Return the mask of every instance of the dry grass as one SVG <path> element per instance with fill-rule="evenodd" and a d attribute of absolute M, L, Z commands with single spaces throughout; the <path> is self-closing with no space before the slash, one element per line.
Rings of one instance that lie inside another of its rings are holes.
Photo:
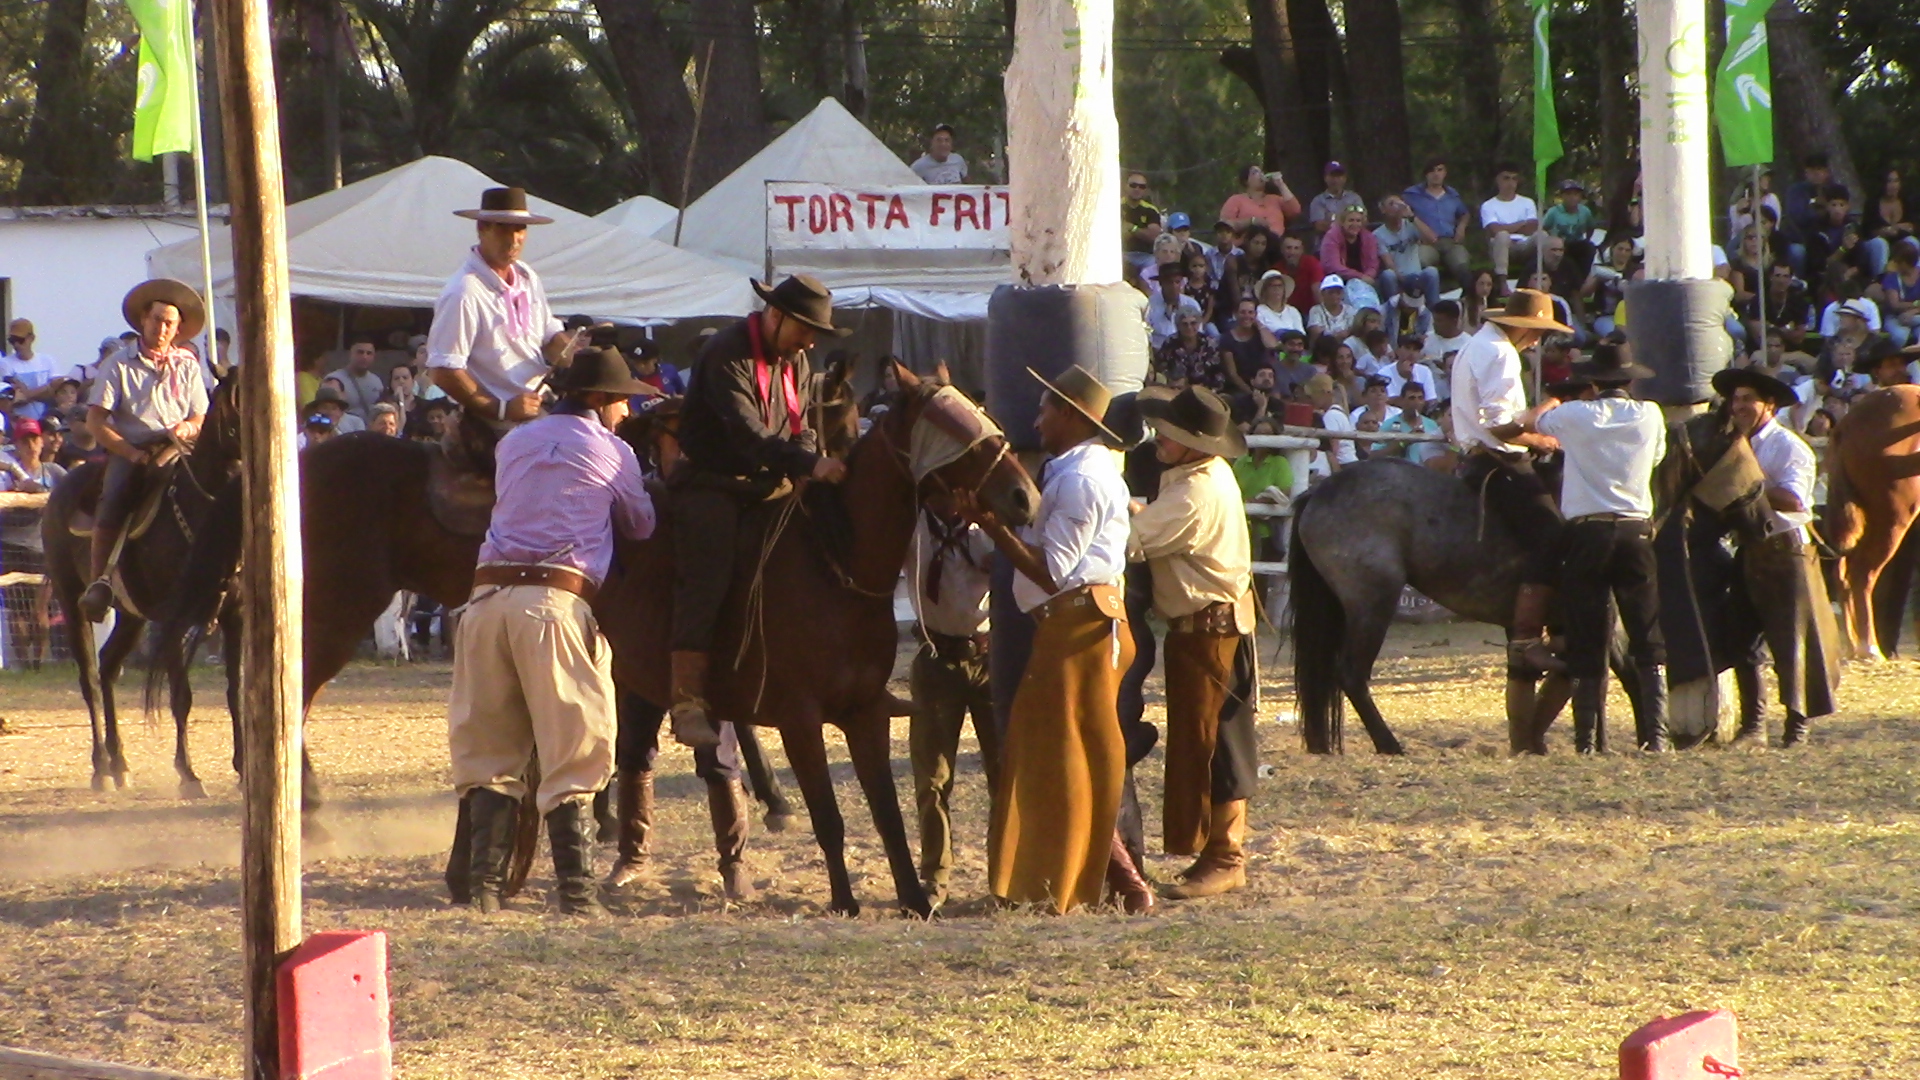
<path fill-rule="evenodd" d="M 826 917 L 824 871 L 808 830 L 751 841 L 763 901 L 722 911 L 698 786 L 681 751 L 665 755 L 659 876 L 619 902 L 624 917 L 589 927 L 526 909 L 488 922 L 445 907 L 438 876 L 452 809 L 444 788 L 443 669 L 355 667 L 324 698 L 311 741 L 335 804 L 336 849 L 309 854 L 307 928 L 384 928 L 390 936 L 397 1060 L 403 1076 L 1048 1077 L 1075 1075 L 1362 1078 L 1610 1075 L 1617 1041 L 1646 1018 L 1697 1007 L 1729 1006 L 1741 1014 L 1750 1076 L 1847 1079 L 1920 1076 L 1919 733 L 1911 723 L 1920 672 L 1907 662 L 1849 672 L 1846 712 L 1823 725 L 1808 753 L 1705 752 L 1662 758 L 1510 760 L 1503 755 L 1496 660 L 1483 627 L 1445 626 L 1399 631 L 1378 679 L 1382 704 L 1413 751 L 1409 760 L 1303 758 L 1292 726 L 1263 722 L 1262 743 L 1275 770 L 1254 805 L 1252 888 L 1150 919 L 961 915 L 923 926 L 887 914 L 890 884 L 849 767 L 835 766 L 865 917 Z M 0 1044 L 231 1076 L 237 1067 L 235 811 L 223 718 L 208 712 L 192 733 L 213 800 L 185 805 L 171 798 L 170 732 L 133 727 L 137 788 L 102 796 L 86 791 L 85 720 L 67 683 L 52 675 L 0 682 L 0 868 Z M 959 794 L 960 900 L 980 892 L 985 803 L 977 768 L 966 769 Z M 1149 807 L 1159 804 L 1151 762 L 1140 778 Z M 903 725 L 895 765 L 906 789 Z"/>

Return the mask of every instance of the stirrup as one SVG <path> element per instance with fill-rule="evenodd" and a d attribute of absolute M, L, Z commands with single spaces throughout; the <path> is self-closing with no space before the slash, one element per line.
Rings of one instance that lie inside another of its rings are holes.
<path fill-rule="evenodd" d="M 675 740 L 684 746 L 695 749 L 713 748 L 722 742 L 719 733 L 710 720 L 708 704 L 701 698 L 689 698 L 673 705 L 669 711 L 671 727 Z"/>
<path fill-rule="evenodd" d="M 1511 639 L 1508 643 L 1508 664 L 1520 666 L 1546 674 L 1563 674 L 1568 670 L 1567 663 L 1552 653 L 1544 637 Z"/>

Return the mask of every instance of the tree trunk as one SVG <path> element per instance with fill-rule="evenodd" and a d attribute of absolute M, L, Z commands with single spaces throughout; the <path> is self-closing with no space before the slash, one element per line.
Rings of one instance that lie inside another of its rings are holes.
<path fill-rule="evenodd" d="M 679 205 L 683 195 L 681 188 L 694 121 L 694 106 L 682 76 L 683 64 L 670 47 L 666 24 L 653 0 L 593 0 L 622 81 L 642 151 L 647 186 L 655 196 Z"/>
<path fill-rule="evenodd" d="M 1332 122 L 1336 95 L 1344 106 L 1347 97 L 1344 64 L 1338 32 L 1325 0 L 1286 0 L 1297 60 L 1304 111 L 1303 124 L 1313 162 L 1306 171 L 1295 174 L 1308 191 L 1316 188 L 1321 168 L 1332 156 Z"/>
<path fill-rule="evenodd" d="M 1634 53 L 1634 32 L 1625 10 L 1625 0 L 1598 0 L 1596 7 L 1599 25 L 1596 53 L 1599 78 L 1600 161 L 1601 173 L 1599 190 L 1593 194 L 1609 200 L 1619 192 L 1630 189 L 1637 164 L 1633 135 L 1637 129 L 1637 113 L 1630 83 Z"/>
<path fill-rule="evenodd" d="M 868 118 L 868 73 L 865 48 L 866 36 L 861 18 L 859 0 L 842 0 L 844 52 L 844 78 L 843 101 L 849 112 L 864 123 Z"/>
<path fill-rule="evenodd" d="M 1405 95 L 1399 0 L 1345 0 L 1347 69 L 1349 76 L 1360 72 L 1360 91 L 1350 99 L 1350 126 L 1345 136 L 1353 188 L 1376 199 L 1391 191 L 1399 191 L 1415 179 L 1411 159 L 1411 135 Z"/>
<path fill-rule="evenodd" d="M 1767 16 L 1776 130 L 1779 140 L 1775 157 L 1788 156 L 1796 163 L 1808 153 L 1827 153 L 1835 181 L 1849 187 L 1857 201 L 1871 196 L 1862 186 L 1834 108 L 1833 87 L 1804 15 L 1793 0 L 1778 0 Z"/>
<path fill-rule="evenodd" d="M 1305 119 L 1307 111 L 1301 88 L 1299 64 L 1291 27 L 1288 0 L 1247 0 L 1252 40 L 1251 65 L 1246 54 L 1237 49 L 1227 49 L 1221 63 L 1250 82 L 1262 104 L 1265 123 L 1263 164 L 1270 169 L 1278 168 L 1298 179 L 1316 176 L 1325 159 L 1315 155 Z"/>
<path fill-rule="evenodd" d="M 1461 157 L 1450 163 L 1450 185 L 1465 193 L 1491 189 L 1491 171 L 1499 149 L 1501 113 L 1498 49 L 1492 19 L 1490 0 L 1453 0 L 1459 24 L 1460 42 L 1456 72 L 1460 88 L 1458 100 L 1462 115 L 1462 130 L 1470 134 L 1466 145 L 1452 150 Z"/>
<path fill-rule="evenodd" d="M 87 172 L 84 160 L 84 140 L 76 137 L 85 103 L 88 69 L 84 44 L 89 0 L 49 0 L 39 51 L 32 76 L 37 89 L 31 122 L 21 151 L 22 171 L 15 198 L 24 205 L 49 205 L 81 202 L 86 196 L 83 185 Z"/>
<path fill-rule="evenodd" d="M 754 0 L 704 0 L 693 49 L 698 82 L 705 94 L 689 201 L 710 188 L 764 147 L 771 137 L 761 101 L 762 87 Z"/>
<path fill-rule="evenodd" d="M 1013 54 L 1005 78 L 1011 171 L 1010 244 L 1015 280 L 1026 285 L 1114 284 L 1122 279 L 1118 126 L 1113 107 L 1113 0 L 1027 0 L 1019 5 Z"/>

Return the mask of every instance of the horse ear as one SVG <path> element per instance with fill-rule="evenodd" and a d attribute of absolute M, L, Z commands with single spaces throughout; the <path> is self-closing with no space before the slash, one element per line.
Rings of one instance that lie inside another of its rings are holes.
<path fill-rule="evenodd" d="M 820 398 L 821 402 L 835 402 L 845 396 L 848 388 L 848 376 L 849 366 L 843 358 L 829 363 L 823 380 Z"/>
<path fill-rule="evenodd" d="M 897 383 L 903 391 L 910 391 L 918 388 L 922 380 L 903 364 L 897 360 L 892 362 Z"/>
<path fill-rule="evenodd" d="M 932 378 L 937 384 L 945 386 L 952 385 L 952 380 L 947 362 L 943 359 L 937 362 Z"/>

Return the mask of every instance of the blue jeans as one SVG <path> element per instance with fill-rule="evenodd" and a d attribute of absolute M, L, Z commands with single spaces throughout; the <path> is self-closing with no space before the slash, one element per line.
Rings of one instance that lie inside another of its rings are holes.
<path fill-rule="evenodd" d="M 1889 241 L 1883 237 L 1873 237 L 1862 241 L 1861 247 L 1865 255 L 1869 277 L 1874 280 L 1878 280 L 1885 270 L 1889 256 Z"/>
<path fill-rule="evenodd" d="M 1401 276 L 1393 270 L 1383 268 L 1378 275 L 1380 297 L 1383 305 L 1388 304 L 1403 291 L 1423 298 L 1428 305 L 1437 302 L 1439 294 L 1439 273 L 1437 267 L 1425 267 L 1415 275 L 1410 275 L 1403 281 Z"/>
<path fill-rule="evenodd" d="M 1793 270 L 1795 277 L 1805 280 L 1806 249 L 1805 245 L 1800 243 L 1788 243 L 1786 247 L 1788 260 Z"/>

